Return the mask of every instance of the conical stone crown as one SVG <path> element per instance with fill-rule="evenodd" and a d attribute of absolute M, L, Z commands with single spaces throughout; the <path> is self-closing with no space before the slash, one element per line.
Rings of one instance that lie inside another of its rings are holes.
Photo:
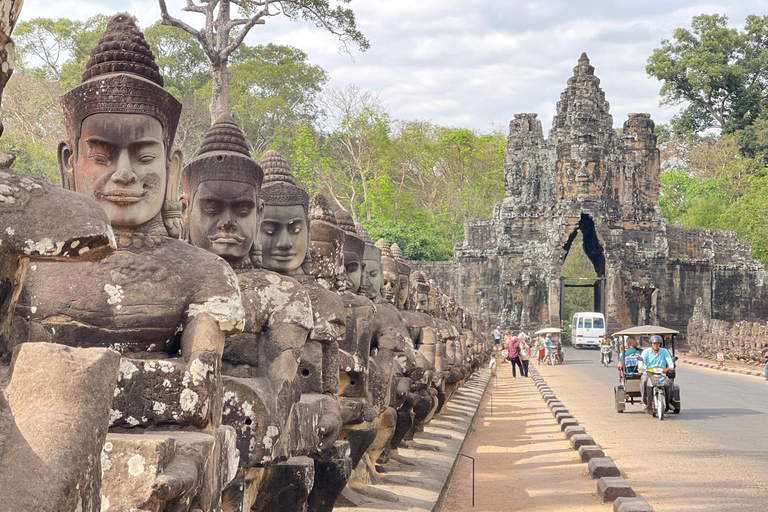
<path fill-rule="evenodd" d="M 285 159 L 277 151 L 269 150 L 263 156 L 260 162 L 261 167 L 264 171 L 264 186 L 262 192 L 262 197 L 267 205 L 283 206 L 300 205 L 307 211 L 309 206 L 309 197 L 307 192 L 297 184 L 289 165 Z"/>
<path fill-rule="evenodd" d="M 218 151 L 227 151 L 241 154 L 250 159 L 250 154 L 247 141 L 243 133 L 229 114 L 222 114 L 217 119 L 205 135 L 198 151 L 198 156 L 207 153 Z"/>
<path fill-rule="evenodd" d="M 126 12 L 114 16 L 108 23 L 104 33 L 96 46 L 92 50 L 81 78 L 82 83 L 97 76 L 115 73 L 131 73 L 147 79 L 162 87 L 163 80 L 153 54 L 141 31 L 137 27 L 133 19 Z"/>

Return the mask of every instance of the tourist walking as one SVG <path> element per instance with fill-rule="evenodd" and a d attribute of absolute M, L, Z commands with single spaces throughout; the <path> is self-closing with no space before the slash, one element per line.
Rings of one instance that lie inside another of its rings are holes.
<path fill-rule="evenodd" d="M 508 347 L 508 354 L 507 359 L 511 362 L 512 368 L 513 378 L 517 378 L 517 368 L 519 368 L 521 376 L 525 376 L 520 355 L 520 346 L 518 342 L 518 338 L 515 336 L 513 336 L 511 342 Z"/>
<path fill-rule="evenodd" d="M 500 347 L 501 335 L 500 326 L 498 326 L 494 329 L 493 334 L 495 344 L 497 351 Z"/>
<path fill-rule="evenodd" d="M 528 371 L 530 354 L 531 349 L 526 340 L 524 333 L 521 333 L 521 336 L 518 337 L 518 344 L 520 352 L 520 358 L 522 367 L 521 372 L 524 377 L 528 377 Z"/>

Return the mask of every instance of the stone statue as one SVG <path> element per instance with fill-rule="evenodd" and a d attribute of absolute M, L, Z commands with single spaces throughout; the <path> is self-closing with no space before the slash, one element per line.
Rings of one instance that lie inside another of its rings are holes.
<path fill-rule="evenodd" d="M 300 283 L 310 299 L 313 313 L 309 338 L 302 346 L 298 367 L 302 398 L 295 404 L 290 438 L 279 442 L 277 448 L 291 457 L 286 462 L 269 469 L 266 488 L 256 510 L 288 509 L 287 498 L 282 495 L 290 491 L 294 501 L 289 507 L 301 507 L 312 489 L 316 462 L 329 462 L 337 452 L 334 448 L 341 426 L 341 416 L 338 400 L 335 395 L 338 385 L 338 343 L 344 335 L 344 314 L 340 298 L 319 283 L 311 273 L 309 198 L 306 191 L 298 186 L 286 161 L 275 151 L 267 151 L 260 162 L 265 171 L 265 184 L 263 191 L 265 214 L 257 239 L 262 247 L 264 267 L 285 276 L 292 276 Z M 283 307 L 291 310 L 290 302 Z M 311 484 L 302 486 L 304 479 Z M 296 501 L 300 494 L 302 502 Z"/>
<path fill-rule="evenodd" d="M 384 293 L 383 288 L 383 278 L 381 264 L 381 249 L 375 246 L 368 233 L 361 224 L 355 222 L 355 230 L 358 235 L 365 243 L 365 247 L 363 257 L 363 269 L 361 277 L 361 284 L 358 293 L 366 297 L 374 302 L 380 302 L 383 298 Z"/>
<path fill-rule="evenodd" d="M 309 202 L 311 276 L 297 276 L 307 289 L 311 297 L 315 319 L 315 326 L 306 345 L 299 370 L 302 381 L 302 391 L 309 385 L 313 390 L 319 381 L 322 394 L 335 395 L 339 392 L 339 375 L 341 366 L 352 369 L 355 359 L 346 351 L 339 349 L 339 345 L 344 343 L 346 330 L 345 324 L 346 314 L 341 296 L 336 290 L 345 284 L 344 250 L 345 232 L 338 227 L 329 203 L 323 195 L 317 194 Z M 308 499 L 308 510 L 318 512 L 331 510 L 347 482 L 352 471 L 349 441 L 337 440 L 330 452 L 324 450 L 315 454 L 315 482 Z M 321 343 L 322 353 L 308 351 L 319 341 Z M 339 401 L 349 405 L 351 398 L 339 397 Z M 356 409 L 344 406 L 345 417 L 348 421 L 348 412 Z M 362 406 L 357 401 L 354 406 Z"/>
<path fill-rule="evenodd" d="M 122 354 L 103 457 L 102 510 L 109 510 L 110 503 L 125 507 L 166 506 L 185 511 L 195 507 L 208 510 L 218 506 L 221 487 L 231 479 L 231 465 L 220 460 L 235 457 L 232 430 L 221 426 L 221 393 L 220 366 L 225 337 L 242 329 L 243 311 L 235 274 L 221 258 L 169 236 L 181 232 L 180 205 L 175 201 L 182 155 L 172 147 L 181 104 L 162 88 L 162 80 L 150 48 L 128 14 L 114 15 L 87 63 L 81 84 L 62 97 L 68 140 L 59 145 L 59 164 L 64 187 L 88 195 L 102 207 L 115 232 L 117 252 L 99 261 L 72 265 L 42 262 L 29 267 L 10 330 L 12 342 L 45 341 L 76 347 L 109 347 Z M 140 452 L 145 472 L 130 475 L 125 461 Z M 138 429 L 157 430 L 151 435 L 132 435 Z M 187 428 L 186 432 L 166 430 L 166 426 Z"/>

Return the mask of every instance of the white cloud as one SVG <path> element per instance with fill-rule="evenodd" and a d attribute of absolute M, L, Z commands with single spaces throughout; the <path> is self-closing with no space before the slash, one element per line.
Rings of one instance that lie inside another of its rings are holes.
<path fill-rule="evenodd" d="M 293 45 L 307 52 L 310 60 L 328 70 L 331 86 L 345 86 L 352 81 L 363 88 L 379 92 L 394 119 L 427 119 L 447 125 L 486 129 L 493 125 L 506 126 L 516 112 L 538 112 L 545 131 L 550 129 L 556 103 L 582 51 L 587 51 L 609 101 L 616 126 L 621 126 L 629 112 L 650 112 L 656 122 L 666 122 L 675 110 L 658 108 L 659 83 L 645 75 L 646 58 L 676 27 L 689 26 L 692 16 L 703 13 L 727 13 L 733 26 L 742 26 L 746 15 L 768 13 L 768 1 L 693 1 L 647 0 L 643 2 L 618 2 L 614 0 L 547 0 L 475 0 L 471 2 L 452 0 L 353 0 L 349 6 L 355 10 L 359 28 L 371 42 L 371 50 L 362 53 L 353 49 L 352 56 L 339 52 L 340 41 L 334 36 L 306 22 L 292 22 L 283 18 L 268 19 L 266 25 L 255 27 L 247 39 L 248 44 L 276 43 Z M 84 19 L 97 13 L 114 13 L 125 9 L 138 16 L 141 26 L 148 26 L 161 16 L 156 0 L 116 0 L 27 0 L 22 12 L 22 20 L 40 16 Z M 168 0 L 170 12 L 197 27 L 203 22 L 200 15 L 181 12 L 186 0 Z"/>

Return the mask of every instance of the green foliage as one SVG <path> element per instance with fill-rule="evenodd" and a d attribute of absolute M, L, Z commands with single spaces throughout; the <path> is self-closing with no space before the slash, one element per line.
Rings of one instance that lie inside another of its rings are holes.
<path fill-rule="evenodd" d="M 65 18 L 57 19 L 37 18 L 19 23 L 14 34 L 22 69 L 29 69 L 47 79 L 60 82 L 67 91 L 78 84 L 91 50 L 97 43 L 103 32 L 109 19 L 108 15 L 98 14 L 85 21 L 71 20 Z"/>
<path fill-rule="evenodd" d="M 442 228 L 429 223 L 419 224 L 397 224 L 382 220 L 373 220 L 369 221 L 363 220 L 362 223 L 369 233 L 373 241 L 383 238 L 388 244 L 397 243 L 400 247 L 405 259 L 410 260 L 433 261 L 443 261 L 453 259 L 453 247 L 447 244 Z"/>
<path fill-rule="evenodd" d="M 647 74 L 663 82 L 660 92 L 662 105 L 677 105 L 685 102 L 689 105 L 671 122 L 677 135 L 694 135 L 714 126 L 728 133 L 744 128 L 754 122 L 761 110 L 761 103 L 768 86 L 768 16 L 747 16 L 744 30 L 727 27 L 728 16 L 716 14 L 693 16 L 690 29 L 680 27 L 674 31 L 672 40 L 662 40 L 660 48 L 656 48 L 648 59 L 646 68 Z"/>
<path fill-rule="evenodd" d="M 156 62 L 164 79 L 164 88 L 181 101 L 186 97 L 206 85 L 211 79 L 211 71 L 205 54 L 196 39 L 186 32 L 164 25 L 159 20 L 144 31 L 145 37 L 156 58 Z"/>
<path fill-rule="evenodd" d="M 568 326 L 574 314 L 583 311 L 592 311 L 594 307 L 594 289 L 585 287 L 565 287 L 563 303 L 564 310 L 563 327 L 564 331 L 562 339 L 567 342 L 571 339 L 571 331 Z M 583 238 L 581 232 L 578 232 L 562 265 L 560 275 L 566 277 L 597 277 L 594 267 L 583 249 Z M 591 281 L 566 281 L 566 284 L 587 284 Z"/>
<path fill-rule="evenodd" d="M 5 133 L 0 140 L 0 151 L 14 154 L 16 158 L 11 167 L 14 171 L 39 177 L 57 185 L 61 184 L 56 154 L 52 152 L 43 140 L 31 138 L 17 138 L 11 133 Z"/>

